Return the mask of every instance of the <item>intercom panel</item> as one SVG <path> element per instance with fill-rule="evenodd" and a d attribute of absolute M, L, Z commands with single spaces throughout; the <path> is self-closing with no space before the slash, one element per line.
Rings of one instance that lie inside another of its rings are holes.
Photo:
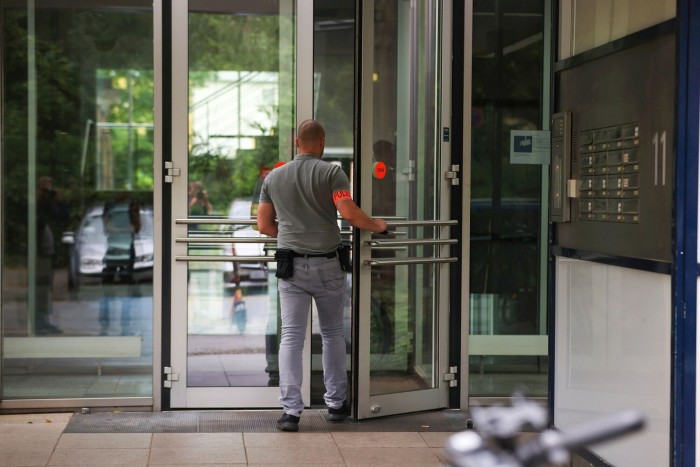
<path fill-rule="evenodd" d="M 669 34 L 563 70 L 559 74 L 557 111 L 552 120 L 551 219 L 556 225 L 556 244 L 561 247 L 589 252 L 670 262 L 672 258 L 671 231 L 674 170 L 674 150 L 675 47 L 673 35 Z"/>

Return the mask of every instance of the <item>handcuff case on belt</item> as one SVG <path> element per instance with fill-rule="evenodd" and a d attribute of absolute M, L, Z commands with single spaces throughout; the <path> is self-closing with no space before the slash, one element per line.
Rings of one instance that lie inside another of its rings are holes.
<path fill-rule="evenodd" d="M 351 257 L 350 252 L 351 254 L 351 246 L 349 242 L 344 242 L 338 247 L 337 251 L 338 257 L 340 264 L 341 269 L 345 272 L 349 272 L 352 270 Z"/>
<path fill-rule="evenodd" d="M 275 274 L 276 278 L 289 278 L 293 276 L 294 268 L 294 261 L 293 263 L 294 254 L 293 250 L 289 249 L 278 249 L 276 252 L 274 257 L 277 262 L 277 270 Z"/>

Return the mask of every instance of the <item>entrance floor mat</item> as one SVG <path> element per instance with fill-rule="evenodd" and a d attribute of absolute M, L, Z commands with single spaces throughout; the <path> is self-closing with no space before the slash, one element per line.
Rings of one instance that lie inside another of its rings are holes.
<path fill-rule="evenodd" d="M 178 411 L 156 412 L 109 412 L 75 413 L 64 430 L 65 433 L 219 433 L 232 432 L 255 433 L 277 432 L 276 421 L 283 414 L 281 410 L 235 410 L 231 411 Z M 300 432 L 457 432 L 465 429 L 468 416 L 465 411 L 447 410 L 424 412 L 365 420 L 348 419 L 342 422 L 330 422 L 326 420 L 327 410 L 304 410 L 300 422 Z"/>

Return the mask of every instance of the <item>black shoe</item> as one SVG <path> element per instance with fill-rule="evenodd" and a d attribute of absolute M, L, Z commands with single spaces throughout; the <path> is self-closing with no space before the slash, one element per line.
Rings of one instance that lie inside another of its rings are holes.
<path fill-rule="evenodd" d="M 285 413 L 277 422 L 277 427 L 283 431 L 296 432 L 298 431 L 298 426 L 300 417 L 295 416 Z"/>
<path fill-rule="evenodd" d="M 339 408 L 328 408 L 328 421 L 333 422 L 339 422 L 343 421 L 350 416 L 351 412 L 350 408 L 347 402 L 348 401 L 344 401 L 342 406 Z"/>

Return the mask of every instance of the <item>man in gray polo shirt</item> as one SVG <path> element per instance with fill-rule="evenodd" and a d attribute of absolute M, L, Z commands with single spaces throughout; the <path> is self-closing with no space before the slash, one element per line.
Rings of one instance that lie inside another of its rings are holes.
<path fill-rule="evenodd" d="M 301 394 L 302 376 L 302 352 L 312 296 L 316 303 L 322 340 L 325 394 L 324 399 L 329 408 L 329 421 L 343 421 L 350 413 L 346 398 L 347 383 L 345 339 L 343 333 L 343 304 L 345 296 L 345 274 L 341 268 L 337 254 L 341 239 L 337 218 L 337 212 L 354 227 L 378 233 L 387 233 L 387 224 L 384 220 L 372 218 L 359 208 L 351 198 L 349 181 L 341 167 L 321 160 L 325 145 L 325 131 L 319 123 L 313 120 L 305 120 L 298 128 L 296 141 L 297 155 L 292 161 L 273 170 L 265 179 L 261 193 L 257 220 L 258 228 L 261 233 L 278 239 L 278 254 L 290 252 L 292 276 L 278 279 L 281 308 L 282 332 L 279 355 L 281 402 L 285 412 L 276 424 L 284 431 L 298 431 L 298 424 L 304 405 Z"/>

